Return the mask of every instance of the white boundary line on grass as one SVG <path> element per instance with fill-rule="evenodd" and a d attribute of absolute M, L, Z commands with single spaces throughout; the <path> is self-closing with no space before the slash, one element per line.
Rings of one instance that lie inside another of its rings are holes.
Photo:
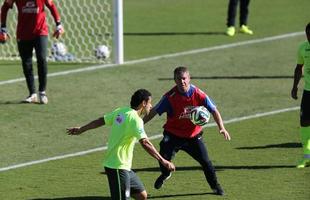
<path fill-rule="evenodd" d="M 194 54 L 212 51 L 220 50 L 225 49 L 242 46 L 272 41 L 283 39 L 291 37 L 299 36 L 304 34 L 304 32 L 293 32 L 295 33 L 290 33 L 286 34 L 263 38 L 239 42 L 228 44 L 205 48 L 193 50 L 170 54 L 152 57 L 141 59 L 136 60 L 128 61 L 121 65 L 127 65 L 153 61 L 161 59 L 170 58 L 181 56 Z M 48 74 L 48 77 L 61 76 L 65 75 L 90 71 L 119 66 L 116 64 L 107 64 L 105 65 L 96 65 L 78 69 L 70 70 Z M 25 80 L 24 78 L 16 78 L 18 79 L 13 79 L 5 81 L 0 81 L 0 85 L 12 84 L 13 83 L 21 82 Z M 35 78 L 37 79 L 37 75 Z"/>
<path fill-rule="evenodd" d="M 105 147 L 100 147 L 79 152 L 68 154 L 52 157 L 40 160 L 32 161 L 24 163 L 9 166 L 1 168 L 0 167 L 0 172 L 11 170 L 13 169 L 25 167 L 33 165 L 47 162 L 57 160 L 69 158 L 89 154 L 94 152 L 103 151 L 107 149 L 106 145 Z M 224 121 L 225 124 L 238 122 L 250 119 L 259 118 L 261 117 L 273 115 L 281 113 L 286 112 L 297 110 L 300 108 L 298 107 L 290 107 L 292 108 L 288 108 L 267 112 L 263 113 L 259 113 L 243 117 L 235 118 L 228 120 Z M 148 138 L 152 140 L 162 137 L 162 134 L 158 134 Z M 206 127 L 213 127 L 217 125 L 215 123 L 211 123 Z"/>

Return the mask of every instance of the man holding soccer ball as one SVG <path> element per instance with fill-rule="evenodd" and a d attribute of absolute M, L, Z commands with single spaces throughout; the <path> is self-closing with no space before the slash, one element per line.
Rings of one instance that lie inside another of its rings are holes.
<path fill-rule="evenodd" d="M 49 9 L 54 19 L 56 26 L 53 36 L 58 39 L 64 32 L 63 28 L 60 21 L 60 15 L 53 1 L 54 0 L 5 0 L 1 8 L 1 20 L 0 39 L 0 43 L 5 43 L 9 38 L 8 32 L 6 26 L 6 22 L 8 11 L 13 8 L 14 2 L 18 11 L 18 18 L 16 35 L 19 54 L 21 58 L 23 70 L 29 92 L 29 96 L 22 102 L 26 103 L 36 103 L 47 104 L 48 100 L 46 95 L 47 73 L 47 58 L 48 32 L 47 22 L 45 10 L 45 6 Z M 33 49 L 35 50 L 37 62 L 39 85 L 39 100 L 35 90 L 34 77 L 32 63 Z"/>
<path fill-rule="evenodd" d="M 157 114 L 161 115 L 165 112 L 167 115 L 167 120 L 164 126 L 163 138 L 160 144 L 160 153 L 165 159 L 170 161 L 179 150 L 183 150 L 200 163 L 204 172 L 206 178 L 212 190 L 218 195 L 224 195 L 224 192 L 217 180 L 215 170 L 209 158 L 206 146 L 205 145 L 202 140 L 202 126 L 194 125 L 190 119 L 191 108 L 198 106 L 205 106 L 212 115 L 219 128 L 219 133 L 223 135 L 226 140 L 230 140 L 230 136 L 227 130 L 225 128 L 220 113 L 213 102 L 205 93 L 195 86 L 190 83 L 190 75 L 188 69 L 185 67 L 181 66 L 174 69 L 174 80 L 176 84 L 171 90 L 166 93 L 155 107 L 150 111 L 149 115 L 145 116 L 143 120 L 146 123 L 152 119 Z M 161 174 L 155 182 L 154 186 L 156 189 L 160 189 L 165 181 L 171 176 L 171 172 L 160 163 Z"/>
<path fill-rule="evenodd" d="M 308 23 L 305 30 L 306 34 L 307 40 L 300 45 L 298 51 L 297 64 L 295 68 L 293 86 L 291 92 L 291 97 L 296 100 L 297 98 L 298 85 L 303 73 L 305 82 L 304 87 L 301 103 L 300 110 L 300 127 L 301 125 L 300 131 L 303 149 L 305 154 L 298 164 L 296 168 L 303 168 L 310 165 L 310 23 Z"/>

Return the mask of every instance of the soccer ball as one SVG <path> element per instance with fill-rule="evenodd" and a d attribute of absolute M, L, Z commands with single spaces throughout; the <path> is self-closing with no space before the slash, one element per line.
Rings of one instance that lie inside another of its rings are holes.
<path fill-rule="evenodd" d="M 52 45 L 52 50 L 51 48 L 52 55 L 57 56 L 62 56 L 66 55 L 68 51 L 67 52 L 67 48 L 65 44 L 60 42 L 57 42 Z"/>
<path fill-rule="evenodd" d="M 105 59 L 109 57 L 110 56 L 110 52 L 108 47 L 105 45 L 102 45 L 98 46 L 95 50 L 95 57 L 98 59 Z"/>
<path fill-rule="evenodd" d="M 197 106 L 192 109 L 190 113 L 190 118 L 191 122 L 195 125 L 202 126 L 204 126 L 209 122 L 210 118 L 210 112 L 203 106 Z"/>

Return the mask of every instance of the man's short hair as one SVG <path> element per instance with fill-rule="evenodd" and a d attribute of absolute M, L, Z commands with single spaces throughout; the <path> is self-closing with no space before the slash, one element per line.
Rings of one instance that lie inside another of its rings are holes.
<path fill-rule="evenodd" d="M 177 75 L 180 75 L 182 73 L 189 72 L 187 68 L 188 67 L 182 66 L 178 66 L 180 67 L 175 68 L 174 73 L 174 79 L 176 79 Z"/>
<path fill-rule="evenodd" d="M 310 34 L 310 24 L 309 22 L 306 26 L 306 29 L 305 30 L 307 34 Z"/>
<path fill-rule="evenodd" d="M 144 101 L 148 101 L 151 96 L 152 96 L 150 92 L 148 90 L 144 89 L 140 89 L 138 90 L 132 95 L 130 103 L 131 108 L 135 109 Z"/>

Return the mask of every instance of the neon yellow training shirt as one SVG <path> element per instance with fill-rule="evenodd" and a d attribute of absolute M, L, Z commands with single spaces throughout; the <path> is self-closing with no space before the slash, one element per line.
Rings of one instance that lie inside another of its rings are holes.
<path fill-rule="evenodd" d="M 304 41 L 299 47 L 298 51 L 297 64 L 302 64 L 303 66 L 303 72 L 305 83 L 304 89 L 308 91 L 310 91 L 310 45 L 308 41 Z"/>
<path fill-rule="evenodd" d="M 105 124 L 111 126 L 111 130 L 108 139 L 108 146 L 103 165 L 110 168 L 115 169 L 123 169 L 130 170 L 132 165 L 132 161 L 135 142 L 143 138 L 147 138 L 144 128 L 144 124 L 142 119 L 134 109 L 127 107 L 118 108 L 110 113 L 104 115 Z"/>

